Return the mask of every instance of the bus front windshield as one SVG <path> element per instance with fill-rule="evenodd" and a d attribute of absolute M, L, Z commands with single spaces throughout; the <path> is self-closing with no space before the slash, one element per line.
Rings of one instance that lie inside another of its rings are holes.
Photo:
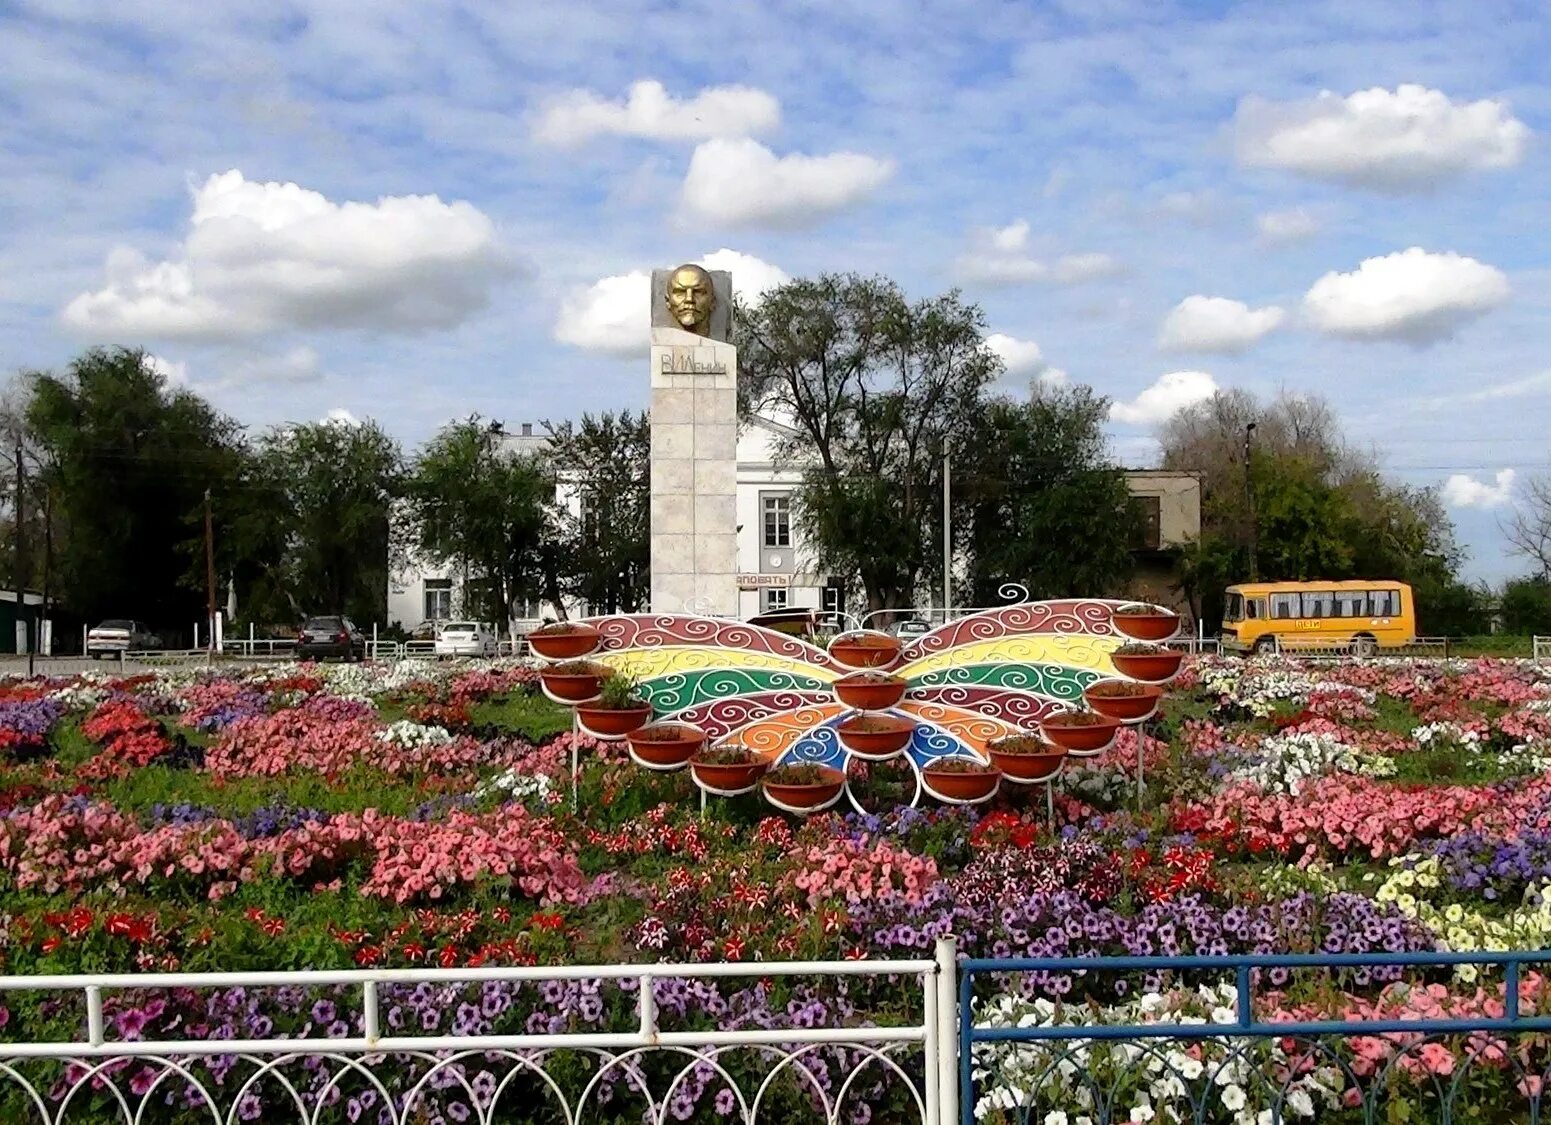
<path fill-rule="evenodd" d="M 1242 621 L 1244 614 L 1244 599 L 1241 593 L 1229 592 L 1226 596 L 1226 602 L 1224 616 L 1224 620 L 1228 622 Z"/>

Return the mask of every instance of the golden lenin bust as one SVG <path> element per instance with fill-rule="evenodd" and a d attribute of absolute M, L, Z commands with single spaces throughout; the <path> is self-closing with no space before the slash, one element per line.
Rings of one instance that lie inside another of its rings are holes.
<path fill-rule="evenodd" d="M 704 336 L 709 336 L 712 315 L 716 307 L 716 298 L 711 274 L 702 267 L 694 264 L 684 264 L 672 271 L 668 279 L 665 299 L 673 319 L 682 329 Z"/>

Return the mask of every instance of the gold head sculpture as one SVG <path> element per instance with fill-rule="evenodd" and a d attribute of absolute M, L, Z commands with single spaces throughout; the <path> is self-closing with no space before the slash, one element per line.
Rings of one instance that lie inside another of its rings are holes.
<path fill-rule="evenodd" d="M 673 271 L 668 280 L 665 297 L 668 308 L 674 320 L 682 329 L 704 336 L 710 336 L 710 325 L 716 302 L 711 275 L 703 267 L 685 263 Z"/>

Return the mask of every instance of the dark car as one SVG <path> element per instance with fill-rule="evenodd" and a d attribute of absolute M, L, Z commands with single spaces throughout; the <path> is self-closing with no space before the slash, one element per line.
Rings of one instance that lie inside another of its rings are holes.
<path fill-rule="evenodd" d="M 299 632 L 295 648 L 296 658 L 319 660 L 331 657 L 347 660 L 364 660 L 366 651 L 366 638 L 346 616 L 319 616 L 307 619 Z"/>

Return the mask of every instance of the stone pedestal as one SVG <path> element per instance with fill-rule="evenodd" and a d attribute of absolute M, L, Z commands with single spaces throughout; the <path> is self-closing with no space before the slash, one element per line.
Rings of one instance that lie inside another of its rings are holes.
<path fill-rule="evenodd" d="M 650 420 L 651 426 L 651 610 L 660 613 L 698 612 L 715 615 L 735 616 L 738 608 L 736 524 L 737 358 L 734 346 L 676 328 L 652 327 Z"/>

